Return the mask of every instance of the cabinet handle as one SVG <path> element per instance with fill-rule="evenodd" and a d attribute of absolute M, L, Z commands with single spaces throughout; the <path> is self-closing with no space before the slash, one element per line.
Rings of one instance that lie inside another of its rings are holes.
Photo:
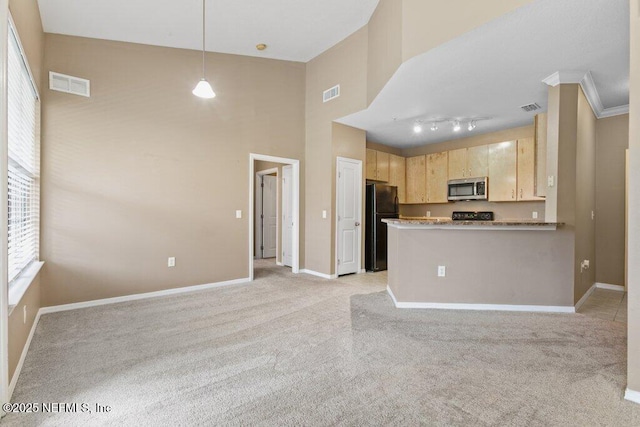
<path fill-rule="evenodd" d="M 469 173 L 469 177 L 471 177 L 471 172 L 472 172 L 471 168 L 469 168 L 468 173 Z"/>
<path fill-rule="evenodd" d="M 520 199 L 524 198 L 523 197 L 523 190 L 521 187 L 520 192 Z"/>
<path fill-rule="evenodd" d="M 466 172 L 464 168 L 462 170 L 462 176 L 465 177 L 466 177 Z"/>
<path fill-rule="evenodd" d="M 512 189 L 512 199 L 515 199 L 515 189 Z"/>

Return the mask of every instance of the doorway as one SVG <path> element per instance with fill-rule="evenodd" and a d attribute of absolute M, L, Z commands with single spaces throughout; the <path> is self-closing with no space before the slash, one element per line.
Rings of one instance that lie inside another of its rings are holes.
<path fill-rule="evenodd" d="M 278 206 L 280 197 L 279 174 L 279 167 L 264 170 L 260 170 L 256 173 L 255 224 L 255 240 L 254 259 L 267 259 L 276 258 L 280 239 L 279 233 L 280 229 L 279 212 Z"/>
<path fill-rule="evenodd" d="M 249 279 L 254 281 L 254 259 L 275 258 L 275 264 L 290 266 L 293 273 L 299 273 L 299 187 L 299 160 L 251 153 L 249 158 L 250 164 L 249 250 Z M 276 194 L 276 200 L 273 204 L 273 189 Z M 263 191 L 262 183 L 266 186 L 272 186 Z M 262 198 L 265 194 L 268 199 L 266 203 Z M 258 261 L 260 266 L 265 261 Z M 278 201 L 277 193 L 281 194 Z"/>
<path fill-rule="evenodd" d="M 362 245 L 362 161 L 348 158 L 338 157 L 336 171 L 336 271 L 338 276 L 361 272 Z"/>

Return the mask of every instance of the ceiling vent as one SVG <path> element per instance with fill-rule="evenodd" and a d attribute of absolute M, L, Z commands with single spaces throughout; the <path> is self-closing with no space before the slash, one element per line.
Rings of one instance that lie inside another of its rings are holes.
<path fill-rule="evenodd" d="M 89 80 L 58 73 L 50 72 L 49 77 L 50 89 L 53 90 L 82 96 L 86 97 L 90 97 L 90 82 Z"/>
<path fill-rule="evenodd" d="M 340 85 L 337 85 L 333 87 L 324 91 L 323 94 L 323 102 L 325 103 L 331 100 L 340 96 Z"/>
<path fill-rule="evenodd" d="M 533 104 L 528 104 L 520 107 L 523 111 L 528 112 L 536 111 L 541 109 L 541 107 L 540 105 L 536 103 L 531 103 Z"/>

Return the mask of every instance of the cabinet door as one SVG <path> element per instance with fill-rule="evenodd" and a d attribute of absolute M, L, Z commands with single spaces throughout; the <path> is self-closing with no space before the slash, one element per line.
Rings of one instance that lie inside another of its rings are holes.
<path fill-rule="evenodd" d="M 394 155 L 390 155 L 389 160 L 389 185 L 395 186 L 397 187 L 399 203 L 406 203 L 406 174 L 405 159 L 406 158 Z"/>
<path fill-rule="evenodd" d="M 389 181 L 390 155 L 391 154 L 379 151 L 376 154 L 376 168 L 377 172 L 376 175 L 378 181 L 387 182 Z"/>
<path fill-rule="evenodd" d="M 448 152 L 441 152 L 427 155 L 426 159 L 427 181 L 427 203 L 447 203 L 448 189 L 447 181 L 448 181 Z"/>
<path fill-rule="evenodd" d="M 517 180 L 518 190 L 517 199 L 522 201 L 541 200 L 541 198 L 535 196 L 535 142 L 534 138 L 526 138 L 517 141 Z"/>
<path fill-rule="evenodd" d="M 377 180 L 377 151 L 370 149 L 366 149 L 366 180 Z"/>
<path fill-rule="evenodd" d="M 406 159 L 406 203 L 426 203 L 426 165 L 425 163 L 426 159 L 425 154 L 421 156 L 411 157 Z"/>
<path fill-rule="evenodd" d="M 472 147 L 467 149 L 467 177 L 471 178 L 488 176 L 488 148 L 487 144 L 482 146 Z"/>
<path fill-rule="evenodd" d="M 535 116 L 535 147 L 536 151 L 535 162 L 536 180 L 535 191 L 535 195 L 539 197 L 546 197 L 547 187 L 547 161 L 546 157 L 547 153 L 547 113 L 542 113 Z"/>
<path fill-rule="evenodd" d="M 509 141 L 489 145 L 489 201 L 516 201 L 517 159 L 517 145 L 516 141 Z"/>
<path fill-rule="evenodd" d="M 467 174 L 467 149 L 462 149 L 452 150 L 448 152 L 448 179 L 460 179 L 468 177 Z"/>

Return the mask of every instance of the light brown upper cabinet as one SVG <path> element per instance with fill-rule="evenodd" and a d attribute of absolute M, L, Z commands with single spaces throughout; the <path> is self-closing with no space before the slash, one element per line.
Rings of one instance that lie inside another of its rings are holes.
<path fill-rule="evenodd" d="M 389 157 L 389 179 L 388 183 L 392 186 L 396 186 L 398 195 L 399 203 L 406 203 L 406 162 L 404 157 L 398 156 L 391 154 Z"/>
<path fill-rule="evenodd" d="M 426 203 L 426 158 L 425 154 L 420 156 L 411 157 L 406 159 L 406 203 L 411 204 L 422 203 Z"/>
<path fill-rule="evenodd" d="M 488 157 L 489 147 L 485 145 L 448 151 L 448 179 L 457 179 L 481 177 L 488 176 Z"/>
<path fill-rule="evenodd" d="M 390 156 L 389 153 L 382 152 L 370 149 L 366 149 L 366 179 L 385 182 L 389 182 L 389 160 Z"/>
<path fill-rule="evenodd" d="M 518 189 L 517 200 L 522 201 L 527 201 L 544 200 L 542 198 L 535 196 L 536 176 L 536 167 L 535 163 L 536 155 L 536 148 L 534 138 L 527 138 L 517 140 L 518 151 L 517 152 L 517 183 Z"/>
<path fill-rule="evenodd" d="M 517 201 L 517 141 L 508 141 L 489 145 L 489 201 Z"/>
<path fill-rule="evenodd" d="M 546 197 L 547 189 L 547 157 L 547 113 L 542 113 L 535 116 L 535 148 L 536 152 L 535 161 L 535 175 L 536 180 L 535 191 L 535 195 L 539 197 Z"/>
<path fill-rule="evenodd" d="M 448 181 L 448 152 L 443 152 L 426 155 L 426 171 L 427 203 L 447 203 Z"/>

